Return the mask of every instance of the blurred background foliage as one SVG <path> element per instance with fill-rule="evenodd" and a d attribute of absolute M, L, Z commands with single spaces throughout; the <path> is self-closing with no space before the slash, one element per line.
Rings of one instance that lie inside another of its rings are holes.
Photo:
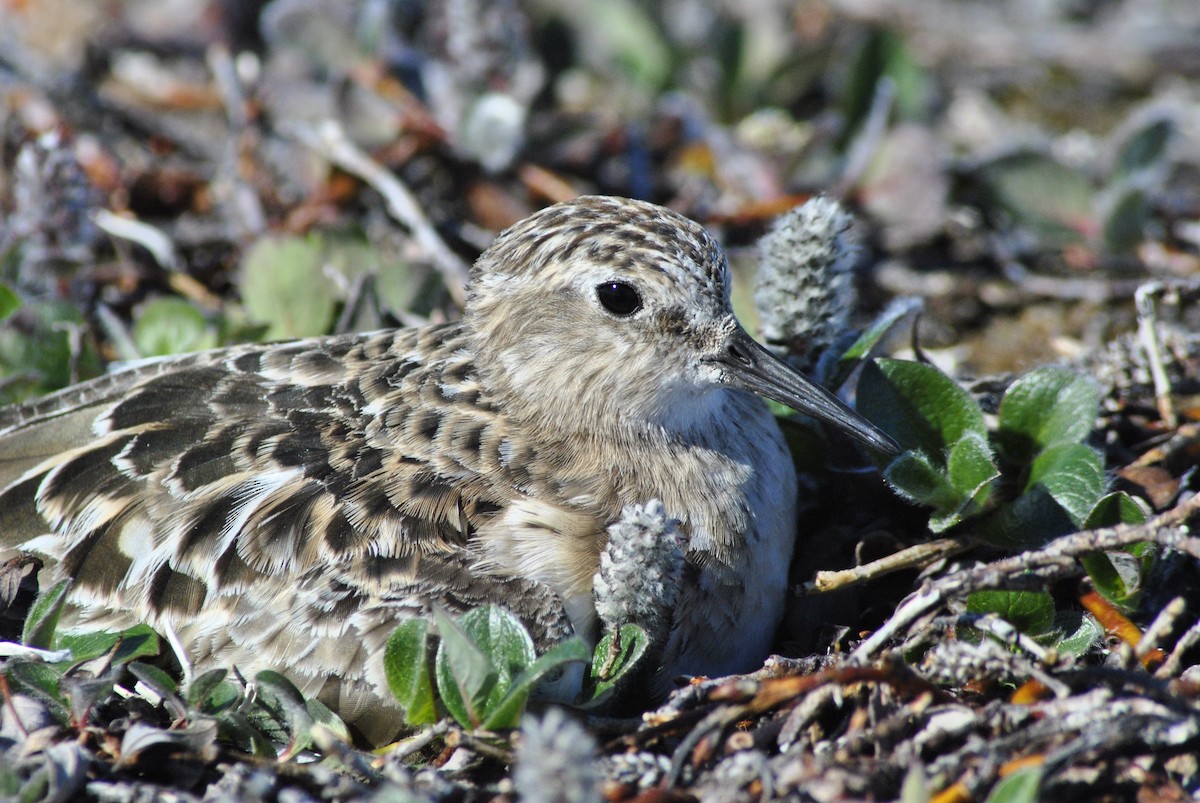
<path fill-rule="evenodd" d="M 827 192 L 850 203 L 861 221 L 864 315 L 898 294 L 925 297 L 924 346 L 951 373 L 1012 370 L 1093 350 L 1130 324 L 1131 289 L 1146 278 L 1195 279 L 1200 261 L 1200 10 L 1192 0 L 840 0 L 495 2 L 127 0 L 81 4 L 65 0 L 3 0 L 0 55 L 0 401 L 14 401 L 95 374 L 106 364 L 232 343 L 454 317 L 462 270 L 499 229 L 547 203 L 585 192 L 631 195 L 671 205 L 720 232 L 738 265 L 753 270 L 753 242 L 773 216 L 815 193 Z M 420 219 L 397 217 L 365 176 L 319 144 L 331 121 L 368 162 L 400 179 Z M 439 258 L 429 236 L 448 248 Z"/>

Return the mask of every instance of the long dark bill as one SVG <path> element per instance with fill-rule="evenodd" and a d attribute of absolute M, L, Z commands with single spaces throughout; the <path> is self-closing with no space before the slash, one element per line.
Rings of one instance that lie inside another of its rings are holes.
<path fill-rule="evenodd" d="M 903 451 L 892 438 L 845 404 L 833 394 L 784 363 L 755 341 L 739 326 L 732 330 L 721 354 L 712 358 L 727 369 L 731 383 L 780 403 L 828 424 L 853 437 L 864 445 L 884 454 L 896 455 Z"/>

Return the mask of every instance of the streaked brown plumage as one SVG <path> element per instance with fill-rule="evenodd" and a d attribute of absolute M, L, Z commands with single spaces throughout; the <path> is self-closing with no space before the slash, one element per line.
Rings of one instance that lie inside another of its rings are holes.
<path fill-rule="evenodd" d="M 398 621 L 438 603 L 455 610 L 494 601 L 521 615 L 543 644 L 575 632 L 596 637 L 592 584 L 608 526 L 626 505 L 661 498 L 689 537 L 684 583 L 664 657 L 667 672 L 725 672 L 748 668 L 764 656 L 780 614 L 795 531 L 795 476 L 781 434 L 753 389 L 826 419 L 877 448 L 891 448 L 885 436 L 752 344 L 729 311 L 727 264 L 716 243 L 696 224 L 659 206 L 594 196 L 549 208 L 507 230 L 476 263 L 463 323 L 220 350 L 166 360 L 112 375 L 0 412 L 0 544 L 50 556 L 55 576 L 73 577 L 73 627 L 123 627 L 142 621 L 173 632 L 196 666 L 236 664 L 245 672 L 284 669 L 306 692 L 318 691 L 350 720 L 390 702 L 381 674 L 382 645 Z M 631 313 L 607 309 L 598 287 L 633 287 L 640 305 Z"/>

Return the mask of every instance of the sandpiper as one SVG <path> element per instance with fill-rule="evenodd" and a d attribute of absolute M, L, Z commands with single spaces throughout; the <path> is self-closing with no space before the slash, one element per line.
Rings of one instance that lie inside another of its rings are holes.
<path fill-rule="evenodd" d="M 349 720 L 390 701 L 382 673 L 383 644 L 399 621 L 441 605 L 455 611 L 490 601 L 514 610 L 543 644 L 576 633 L 593 640 L 597 629 L 592 584 L 608 528 L 626 506 L 658 499 L 677 520 L 686 542 L 682 583 L 663 655 L 665 673 L 715 674 L 750 669 L 767 654 L 784 605 L 788 566 L 796 536 L 796 476 L 782 434 L 758 393 L 831 424 L 873 449 L 894 452 L 893 442 L 841 402 L 757 345 L 731 313 L 728 260 L 700 225 L 658 205 L 609 197 L 585 197 L 542 210 L 502 233 L 474 265 L 462 322 L 266 345 L 241 346 L 169 359 L 112 374 L 0 413 L 0 552 L 30 551 L 50 559 L 51 577 L 73 577 L 71 627 L 120 629 L 143 621 L 168 633 L 195 668 L 236 665 L 247 675 L 267 667 L 286 671 L 306 693 L 319 693 Z"/>

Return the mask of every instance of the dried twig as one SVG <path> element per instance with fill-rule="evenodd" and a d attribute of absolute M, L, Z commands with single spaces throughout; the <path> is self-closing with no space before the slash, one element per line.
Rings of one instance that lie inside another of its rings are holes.
<path fill-rule="evenodd" d="M 1118 526 L 1074 533 L 1054 540 L 1044 547 L 934 579 L 904 600 L 886 623 L 855 649 L 851 659 L 859 663 L 866 663 L 891 639 L 919 618 L 942 605 L 951 598 L 987 588 L 1026 586 L 1033 582 L 1040 583 L 1051 577 L 1066 576 L 1082 572 L 1076 561 L 1079 556 L 1120 548 L 1131 544 L 1148 541 L 1183 551 L 1195 558 L 1200 558 L 1200 540 L 1190 536 L 1183 524 L 1192 516 L 1200 512 L 1200 494 L 1196 494 L 1168 511 L 1143 524 Z"/>
<path fill-rule="evenodd" d="M 1155 677 L 1161 679 L 1176 677 L 1182 669 L 1184 656 L 1198 644 L 1200 644 L 1200 621 L 1197 621 L 1179 638 L 1169 656 L 1155 672 Z"/>
<path fill-rule="evenodd" d="M 1145 352 L 1155 391 L 1156 404 L 1166 429 L 1173 430 L 1179 425 L 1171 395 L 1171 386 L 1164 363 L 1163 350 L 1158 333 L 1156 300 L 1164 291 L 1164 285 L 1160 282 L 1146 282 L 1138 288 L 1134 295 L 1138 322 L 1137 333 L 1138 341 Z"/>
<path fill-rule="evenodd" d="M 813 580 L 802 586 L 801 593 L 824 593 L 874 579 L 896 571 L 924 567 L 938 560 L 950 557 L 970 549 L 973 545 L 969 540 L 958 538 L 942 538 L 909 547 L 871 562 L 847 569 L 817 572 Z"/>
<path fill-rule="evenodd" d="M 1160 650 L 1162 639 L 1173 631 L 1178 620 L 1186 611 L 1186 600 L 1182 597 L 1176 597 L 1159 612 L 1154 620 L 1144 631 L 1141 639 L 1135 648 L 1136 657 L 1144 664 L 1154 651 Z"/>
<path fill-rule="evenodd" d="M 174 243 L 168 235 L 159 228 L 133 218 L 115 214 L 102 208 L 92 217 L 95 225 L 114 238 L 135 243 L 146 249 L 155 260 L 167 273 L 168 282 L 176 292 L 207 309 L 216 310 L 222 307 L 222 299 L 210 291 L 202 284 L 183 270 L 183 264 Z"/>
<path fill-rule="evenodd" d="M 354 144 L 336 121 L 328 120 L 318 127 L 303 125 L 291 125 L 288 130 L 297 139 L 344 170 L 357 176 L 383 195 L 392 216 L 411 230 L 414 238 L 427 253 L 436 269 L 441 272 L 451 296 L 461 305 L 465 302 L 465 286 L 469 266 L 447 246 L 420 207 L 416 198 L 398 178 Z"/>
<path fill-rule="evenodd" d="M 451 720 L 447 718 L 424 728 L 414 735 L 403 740 L 381 748 L 377 751 L 379 755 L 384 756 L 392 763 L 399 764 L 409 757 L 421 751 L 438 739 L 443 738 L 451 729 Z"/>

